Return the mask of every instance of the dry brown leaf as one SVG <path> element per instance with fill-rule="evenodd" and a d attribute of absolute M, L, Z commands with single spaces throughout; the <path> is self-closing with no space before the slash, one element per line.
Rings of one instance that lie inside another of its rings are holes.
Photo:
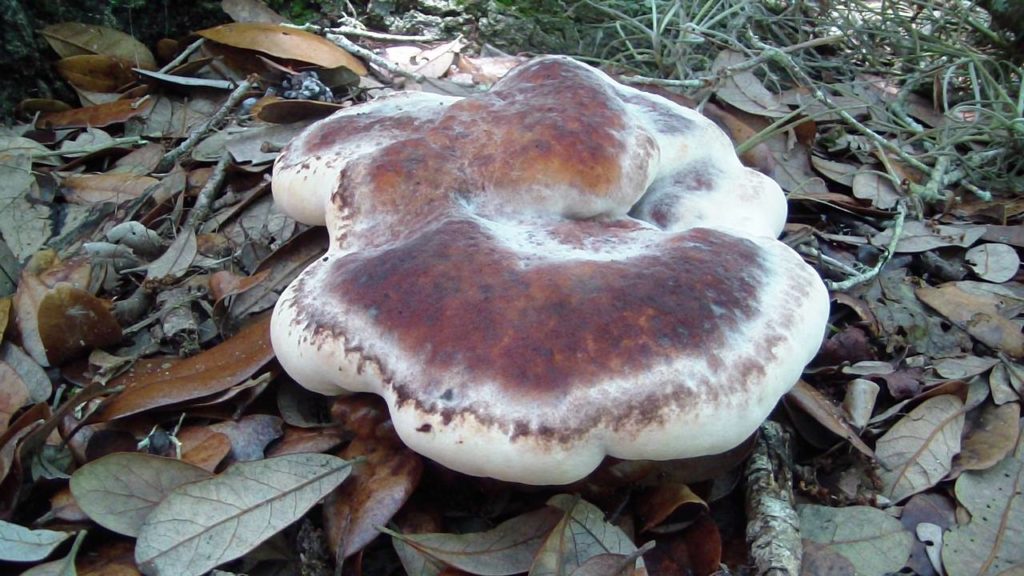
<path fill-rule="evenodd" d="M 1020 430 L 1020 403 L 1010 402 L 1000 405 L 987 403 L 969 412 L 966 419 L 961 451 L 954 459 L 951 477 L 958 477 L 963 470 L 983 470 L 992 467 L 1013 450 L 1017 443 Z"/>
<path fill-rule="evenodd" d="M 190 463 L 211 472 L 216 471 L 217 467 L 231 451 L 231 442 L 227 435 L 210 430 L 208 426 L 187 426 L 179 431 L 177 437 L 181 445 L 181 460 Z"/>
<path fill-rule="evenodd" d="M 326 452 L 339 446 L 347 439 L 338 428 L 326 428 L 308 429 L 285 425 L 283 434 L 280 440 L 272 444 L 266 451 L 267 457 L 298 453 L 315 453 Z"/>
<path fill-rule="evenodd" d="M 131 70 L 132 65 L 125 61 L 111 56 L 94 54 L 84 54 L 64 58 L 56 63 L 56 69 L 63 78 L 76 87 L 95 92 L 114 92 L 135 80 L 135 76 Z"/>
<path fill-rule="evenodd" d="M 987 346 L 1000 350 L 1015 358 L 1024 357 L 1024 335 L 1016 324 L 1000 315 L 999 310 L 990 301 L 966 292 L 954 284 L 945 284 L 936 288 L 926 286 L 917 289 L 916 294 L 920 300 L 940 313 L 956 325 Z"/>
<path fill-rule="evenodd" d="M 421 457 L 403 446 L 389 423 L 379 428 L 379 434 L 372 438 L 356 438 L 337 455 L 347 460 L 363 457 L 362 461 L 354 465 L 351 479 L 329 495 L 324 504 L 323 513 L 325 529 L 330 549 L 336 551 L 339 564 L 345 558 L 360 551 L 380 534 L 379 527 L 388 525 L 391 519 L 414 493 L 419 484 L 423 466 Z"/>
<path fill-rule="evenodd" d="M 870 458 L 874 458 L 875 454 L 859 437 L 856 431 L 850 426 L 841 410 L 820 392 L 812 386 L 802 380 L 798 380 L 797 384 L 784 398 L 787 407 L 793 405 L 812 417 L 817 422 L 833 433 L 849 442 L 859 451 Z"/>
<path fill-rule="evenodd" d="M 117 100 L 112 102 L 72 109 L 68 111 L 42 114 L 37 123 L 38 128 L 54 129 L 101 127 L 122 123 L 128 120 L 148 113 L 154 107 L 154 99 L 148 97 L 139 99 Z"/>
<path fill-rule="evenodd" d="M 317 35 L 300 30 L 267 23 L 230 23 L 197 32 L 202 37 L 232 47 L 258 51 L 273 56 L 309 63 L 328 68 L 346 67 L 362 77 L 368 71 L 361 61 L 333 43 Z"/>
<path fill-rule="evenodd" d="M 876 443 L 876 454 L 882 468 L 878 473 L 883 486 L 882 494 L 895 503 L 935 485 L 949 473 L 953 457 L 960 449 L 961 434 L 964 426 L 964 403 L 958 398 L 949 394 L 928 399 L 892 426 Z"/>
<path fill-rule="evenodd" d="M 636 504 L 637 515 L 645 521 L 640 532 L 646 532 L 660 525 L 674 513 L 681 508 L 686 508 L 688 517 L 693 519 L 709 509 L 707 503 L 693 492 L 687 484 L 671 484 L 665 483 L 657 486 L 639 495 Z"/>
<path fill-rule="evenodd" d="M 63 182 L 62 193 L 68 202 L 79 204 L 92 204 L 106 202 L 120 203 L 138 198 L 160 183 L 156 178 L 125 173 L 107 173 L 103 174 L 78 174 L 67 177 Z"/>
<path fill-rule="evenodd" d="M 139 576 L 140 574 L 135 566 L 133 550 L 133 543 L 125 540 L 113 539 L 105 539 L 97 548 L 79 558 L 78 565 L 78 576 Z"/>
<path fill-rule="evenodd" d="M 274 357 L 269 338 L 269 314 L 256 319 L 219 345 L 186 359 L 172 358 L 140 360 L 132 369 L 111 382 L 110 386 L 125 386 L 125 390 L 91 416 L 89 421 L 106 421 L 168 405 L 197 399 L 221 392 L 247 379 Z"/>
<path fill-rule="evenodd" d="M 12 416 L 31 401 L 31 397 L 28 388 L 20 376 L 11 366 L 4 362 L 0 362 L 0 433 L 5 431 Z"/>
<path fill-rule="evenodd" d="M 101 26 L 72 22 L 65 22 L 44 27 L 40 32 L 54 50 L 63 57 L 85 54 L 98 54 L 115 57 L 130 63 L 135 67 L 151 70 L 156 70 L 156 62 L 151 52 L 143 44 L 124 32 Z"/>

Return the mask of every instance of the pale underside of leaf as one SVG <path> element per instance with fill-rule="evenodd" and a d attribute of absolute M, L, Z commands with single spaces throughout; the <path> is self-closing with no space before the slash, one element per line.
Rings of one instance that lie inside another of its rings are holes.
<path fill-rule="evenodd" d="M 340 458 L 323 454 L 293 454 L 258 461 L 237 464 L 216 477 L 184 485 L 172 492 L 149 516 L 139 535 L 136 547 L 136 560 L 143 574 L 184 576 L 204 574 L 215 566 L 239 557 L 296 520 L 343 481 L 350 473 L 350 464 Z"/>

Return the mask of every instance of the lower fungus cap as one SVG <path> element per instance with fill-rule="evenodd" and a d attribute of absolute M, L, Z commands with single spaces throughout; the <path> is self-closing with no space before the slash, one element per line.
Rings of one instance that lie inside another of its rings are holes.
<path fill-rule="evenodd" d="M 775 238 L 785 220 L 785 199 L 773 181 L 741 166 L 724 135 L 707 120 L 666 100 L 619 85 L 604 75 L 565 58 L 541 58 L 515 70 L 488 93 L 435 107 L 432 118 L 422 106 L 404 114 L 391 106 L 379 112 L 392 116 L 383 138 L 342 128 L 350 120 L 372 127 L 376 103 L 354 107 L 314 126 L 284 151 L 273 178 L 293 183 L 311 168 L 293 155 L 337 148 L 335 189 L 308 193 L 324 215 L 332 235 L 331 249 L 292 283 L 276 304 L 271 338 L 281 364 L 300 384 L 323 393 L 372 392 L 386 399 L 397 431 L 408 446 L 454 470 L 529 484 L 564 484 L 583 478 L 606 457 L 664 460 L 725 452 L 752 434 L 817 351 L 828 315 L 828 295 L 818 275 L 794 252 Z M 325 132 L 367 138 L 373 146 L 325 139 Z M 587 102 L 586 110 L 551 104 L 566 101 Z"/>

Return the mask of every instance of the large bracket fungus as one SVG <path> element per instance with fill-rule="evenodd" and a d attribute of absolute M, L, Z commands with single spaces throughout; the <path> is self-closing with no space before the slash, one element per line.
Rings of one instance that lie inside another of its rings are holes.
<path fill-rule="evenodd" d="M 727 137 L 705 117 L 662 98 L 620 85 L 602 73 L 564 57 L 543 57 L 517 68 L 486 93 L 464 99 L 405 92 L 347 109 L 313 125 L 284 150 L 274 168 L 273 190 L 280 207 L 303 223 L 327 224 L 332 242 L 326 255 L 303 272 L 280 298 L 273 317 L 272 341 L 281 364 L 303 386 L 329 395 L 356 390 L 378 394 L 387 401 L 396 430 L 409 447 L 457 471 L 530 484 L 564 484 L 583 478 L 606 457 L 664 460 L 720 453 L 747 439 L 795 382 L 820 345 L 828 313 L 828 295 L 819 277 L 794 251 L 776 239 L 786 219 L 786 198 L 773 180 L 741 165 Z"/>

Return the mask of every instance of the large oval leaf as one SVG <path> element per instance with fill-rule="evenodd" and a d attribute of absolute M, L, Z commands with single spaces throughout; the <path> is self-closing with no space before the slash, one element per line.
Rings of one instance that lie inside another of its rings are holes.
<path fill-rule="evenodd" d="M 367 70 L 361 61 L 325 38 L 300 30 L 267 23 L 230 23 L 197 32 L 199 35 L 215 42 L 238 48 L 258 51 L 281 58 L 285 58 L 318 65 L 327 68 L 345 67 L 360 75 L 365 75 Z"/>
<path fill-rule="evenodd" d="M 203 574 L 218 565 L 240 557 L 296 520 L 342 482 L 350 472 L 350 464 L 340 458 L 323 454 L 294 454 L 252 462 L 237 464 L 216 477 L 179 486 L 148 517 L 138 538 L 135 555 L 138 566 L 144 574 L 186 576 Z"/>
<path fill-rule="evenodd" d="M 941 395 L 927 400 L 894 425 L 876 444 L 876 454 L 883 467 L 879 475 L 883 485 L 883 494 L 895 503 L 935 485 L 949 473 L 953 457 L 960 451 L 961 435 L 965 421 L 963 401 L 953 395 Z"/>
<path fill-rule="evenodd" d="M 182 484 L 208 478 L 211 474 L 202 468 L 178 460 L 141 453 L 122 452 L 108 455 L 86 464 L 72 475 L 70 487 L 78 506 L 93 520 L 105 528 L 132 537 L 137 536 L 147 516 L 170 492 Z"/>

